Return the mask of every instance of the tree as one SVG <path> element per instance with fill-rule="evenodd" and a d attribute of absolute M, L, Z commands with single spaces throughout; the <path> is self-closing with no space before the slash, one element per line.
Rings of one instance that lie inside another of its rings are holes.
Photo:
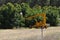
<path fill-rule="evenodd" d="M 8 4 L 6 5 L 1 6 L 1 8 L 0 13 L 1 11 L 0 15 L 1 14 L 3 18 L 1 20 L 1 28 L 12 28 L 14 20 L 13 21 L 14 15 L 13 11 L 14 13 L 14 5 L 10 3 L 6 3 Z"/>
<path fill-rule="evenodd" d="M 58 20 L 57 20 L 59 13 L 58 9 L 55 7 L 50 6 L 47 13 L 47 19 L 48 17 L 47 22 L 48 23 L 50 23 L 50 25 L 55 26 L 58 24 Z M 52 21 L 51 22 L 51 20 L 52 20 Z"/>

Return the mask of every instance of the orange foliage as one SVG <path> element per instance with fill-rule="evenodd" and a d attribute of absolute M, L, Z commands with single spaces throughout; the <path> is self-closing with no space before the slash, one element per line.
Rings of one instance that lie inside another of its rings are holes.
<path fill-rule="evenodd" d="M 36 22 L 35 25 L 37 27 L 42 27 L 46 26 L 46 14 L 44 13 L 40 14 L 38 14 L 27 18 L 27 19 L 31 19 L 37 16 L 42 16 L 43 18 L 43 20 L 39 22 Z"/>

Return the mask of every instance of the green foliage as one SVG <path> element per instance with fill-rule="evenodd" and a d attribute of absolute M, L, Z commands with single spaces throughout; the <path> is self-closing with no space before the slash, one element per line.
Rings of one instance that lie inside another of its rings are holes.
<path fill-rule="evenodd" d="M 3 19 L 0 19 L 1 21 L 0 20 L 1 24 L 1 26 L 0 24 L 1 28 L 13 28 L 10 26 L 13 26 L 13 21 L 14 15 L 13 11 L 14 13 L 14 5 L 10 3 L 5 4 L 7 5 L 3 5 L 0 7 L 1 11 L 0 9 L 1 18 Z"/>
<path fill-rule="evenodd" d="M 22 8 L 23 16 L 25 18 L 29 18 L 27 17 L 33 16 L 33 9 L 31 8 L 30 7 L 27 3 L 23 3 L 21 4 Z M 27 26 L 31 25 L 32 21 L 31 23 L 32 19 L 27 20 L 29 19 L 25 19 L 25 25 L 24 23 L 25 27 L 29 27 Z"/>
<path fill-rule="evenodd" d="M 59 19 L 60 17 L 60 7 L 58 8 L 59 14 Z"/>
<path fill-rule="evenodd" d="M 47 23 L 51 23 L 49 24 L 55 26 L 58 24 L 58 19 L 57 18 L 59 17 L 59 13 L 58 9 L 54 6 L 54 7 L 49 6 L 49 8 L 47 14 Z"/>
<path fill-rule="evenodd" d="M 37 16 L 36 18 L 37 22 L 39 22 L 43 20 L 43 17 L 41 16 Z"/>
<path fill-rule="evenodd" d="M 19 4 L 15 4 L 15 5 L 11 3 L 7 3 L 5 6 L 5 4 L 0 7 L 0 11 L 1 17 L 0 16 L 1 20 L 0 18 L 1 26 L 0 24 L 1 28 L 12 28 L 17 24 L 20 22 L 20 16 L 21 18 L 20 14 L 21 10 L 21 6 Z M 18 23 L 15 24 L 16 21 Z M 17 21 L 17 20 L 18 20 L 19 21 Z"/>
<path fill-rule="evenodd" d="M 15 11 L 19 13 L 21 12 L 21 8 L 22 9 L 20 4 L 15 3 Z"/>
<path fill-rule="evenodd" d="M 25 3 L 23 3 L 21 4 L 22 8 L 23 16 L 26 17 L 32 16 L 33 15 L 33 11 L 30 7 L 29 4 Z"/>
<path fill-rule="evenodd" d="M 37 5 L 36 4 L 33 8 L 33 11 L 35 15 L 38 14 L 42 13 L 43 12 L 41 6 Z"/>
<path fill-rule="evenodd" d="M 14 16 L 15 14 L 14 21 L 15 19 L 14 26 L 16 26 L 16 28 L 19 28 L 20 27 L 22 22 L 21 21 L 22 17 L 21 19 L 21 13 L 20 15 L 21 9 L 22 9 L 20 4 L 15 3 L 14 5 L 15 9 L 15 10 L 14 14 L 15 12 Z"/>
<path fill-rule="evenodd" d="M 60 6 L 60 0 L 17 0 L 19 1 L 15 0 L 0 0 L 0 5 L 3 4 L 10 2 L 13 3 L 20 3 L 20 4 L 24 2 L 25 3 L 26 2 L 27 3 L 32 7 L 37 4 L 41 6 L 50 6 L 48 5 L 53 6 Z"/>
<path fill-rule="evenodd" d="M 43 17 L 39 16 L 34 17 L 32 18 L 28 18 L 31 17 L 44 12 L 45 14 L 46 12 L 47 19 L 47 23 L 51 23 L 50 24 L 55 26 L 56 25 L 58 24 L 58 20 L 57 19 L 59 18 L 60 14 L 60 7 L 58 8 L 55 6 L 51 7 L 53 6 L 46 6 L 42 7 L 36 4 L 35 6 L 31 8 L 29 5 L 29 3 L 24 3 L 20 4 L 16 3 L 12 4 L 14 3 L 9 3 L 5 4 L 4 3 L 1 7 L 0 5 L 0 28 L 10 28 L 17 27 L 15 28 L 24 27 L 29 27 L 35 25 L 36 21 L 38 22 L 43 20 Z M 21 15 L 20 12 L 24 13 Z"/>
<path fill-rule="evenodd" d="M 36 5 L 33 7 L 33 11 L 34 15 L 41 14 L 43 13 L 43 11 L 41 7 L 42 6 Z M 34 20 L 38 22 L 43 20 L 43 17 L 41 16 L 37 16 L 34 18 L 36 19 Z"/>

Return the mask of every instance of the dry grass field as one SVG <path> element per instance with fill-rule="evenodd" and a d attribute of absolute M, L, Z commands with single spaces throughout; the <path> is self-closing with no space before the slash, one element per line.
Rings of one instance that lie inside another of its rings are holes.
<path fill-rule="evenodd" d="M 40 29 L 0 29 L 0 40 L 41 40 L 41 33 Z M 44 31 L 43 34 L 44 32 L 43 37 L 44 37 L 43 40 L 60 40 L 60 27 L 50 27 L 46 29 L 44 29 Z"/>

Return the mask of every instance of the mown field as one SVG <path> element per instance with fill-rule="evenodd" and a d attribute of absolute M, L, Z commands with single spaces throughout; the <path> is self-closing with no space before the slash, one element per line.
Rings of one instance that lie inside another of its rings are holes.
<path fill-rule="evenodd" d="M 0 29 L 0 40 L 41 40 L 41 30 L 39 29 L 33 29 L 35 28 L 31 29 L 26 29 L 22 28 L 24 29 L 20 28 L 22 29 Z M 43 31 L 44 34 L 44 36 L 43 40 L 60 40 L 60 27 L 50 27 L 46 29 L 44 29 L 44 33 Z"/>

